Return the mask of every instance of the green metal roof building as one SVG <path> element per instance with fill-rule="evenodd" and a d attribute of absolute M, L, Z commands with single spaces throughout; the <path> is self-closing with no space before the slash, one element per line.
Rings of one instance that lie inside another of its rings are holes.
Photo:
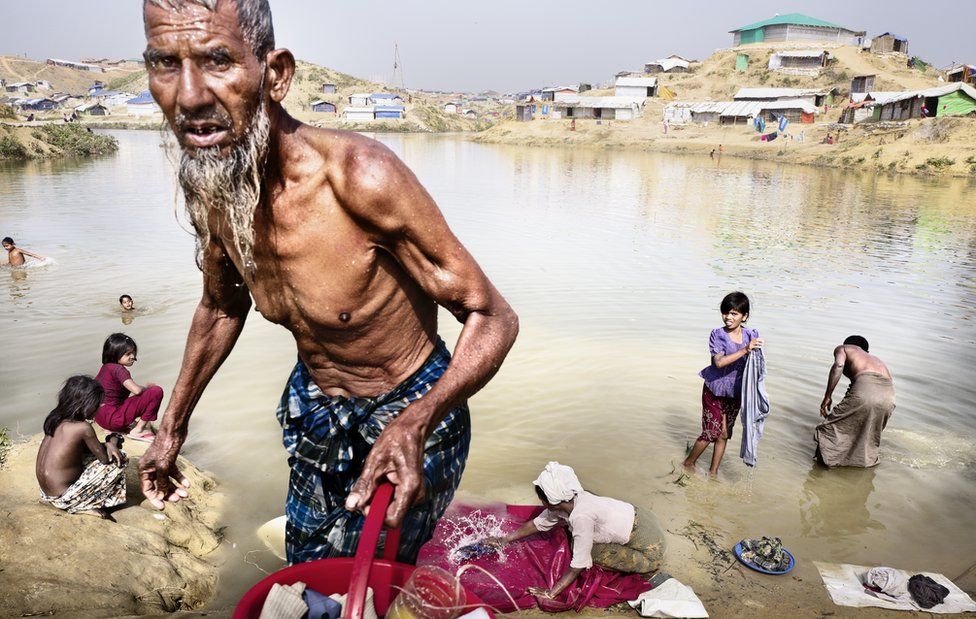
<path fill-rule="evenodd" d="M 731 31 L 734 37 L 733 46 L 767 42 L 824 42 L 848 45 L 860 45 L 866 33 L 862 31 L 856 31 L 825 21 L 797 13 L 777 15 L 772 18 L 744 26 Z"/>

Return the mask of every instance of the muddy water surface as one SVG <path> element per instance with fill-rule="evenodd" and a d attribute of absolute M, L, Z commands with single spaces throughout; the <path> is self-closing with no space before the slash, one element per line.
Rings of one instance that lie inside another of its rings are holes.
<path fill-rule="evenodd" d="M 968 567 L 976 550 L 971 524 L 976 505 L 976 390 L 972 378 L 976 360 L 976 199 L 967 181 L 878 176 L 705 157 L 478 145 L 454 136 L 377 136 L 407 161 L 439 203 L 452 227 L 521 316 L 522 334 L 500 374 L 472 403 L 475 441 L 461 489 L 470 496 L 511 501 L 531 500 L 530 479 L 551 458 L 575 466 L 587 489 L 653 507 L 666 525 L 694 520 L 730 539 L 766 534 L 781 536 L 802 562 L 797 573 L 815 583 L 811 559 L 933 570 L 954 577 Z M 27 248 L 54 258 L 54 264 L 23 270 L 0 269 L 0 317 L 4 352 L 0 366 L 0 424 L 24 435 L 38 432 L 62 379 L 75 372 L 96 373 L 104 336 L 122 329 L 140 344 L 134 378 L 171 387 L 178 371 L 185 333 L 201 288 L 190 239 L 175 220 L 174 172 L 156 132 L 119 132 L 120 152 L 95 160 L 0 165 L 0 231 Z M 282 513 L 288 471 L 273 411 L 296 355 L 290 335 L 254 314 L 230 359 L 210 386 L 194 415 L 186 455 L 218 476 L 236 506 L 228 518 L 221 601 L 232 600 L 262 574 L 246 560 L 271 570 L 280 565 L 259 543 L 253 533 L 260 524 Z M 672 470 L 700 429 L 698 370 L 707 363 L 707 334 L 720 324 L 717 306 L 723 294 L 738 288 L 753 298 L 751 324 L 765 337 L 772 411 L 754 471 L 737 459 L 738 441 L 732 441 L 719 480 L 676 484 Z M 865 335 L 894 374 L 898 406 L 883 437 L 882 464 L 873 470 L 824 471 L 812 466 L 812 435 L 834 345 L 853 332 Z M 117 312 L 117 297 L 131 293 L 140 311 L 131 320 Z M 441 332 L 452 343 L 459 327 L 445 312 Z"/>

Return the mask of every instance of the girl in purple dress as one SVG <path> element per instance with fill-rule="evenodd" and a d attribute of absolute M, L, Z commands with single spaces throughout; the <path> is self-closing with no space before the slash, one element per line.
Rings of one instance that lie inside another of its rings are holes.
<path fill-rule="evenodd" d="M 753 350 L 764 345 L 757 330 L 742 327 L 749 317 L 750 303 L 748 298 L 743 292 L 733 292 L 723 298 L 720 308 L 724 326 L 713 330 L 708 341 L 712 363 L 698 374 L 704 379 L 702 395 L 702 431 L 683 464 L 686 469 L 693 472 L 697 461 L 710 443 L 714 444 L 710 470 L 711 475 L 716 475 L 740 409 L 741 380 L 746 356 Z"/>

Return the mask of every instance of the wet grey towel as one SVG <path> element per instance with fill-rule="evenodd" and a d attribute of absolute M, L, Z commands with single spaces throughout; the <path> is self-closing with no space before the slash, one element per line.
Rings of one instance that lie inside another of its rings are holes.
<path fill-rule="evenodd" d="M 740 456 L 748 466 L 756 466 L 758 444 L 763 434 L 765 418 L 769 415 L 769 403 L 764 384 L 766 373 L 765 360 L 761 349 L 757 348 L 748 354 L 742 378 L 741 404 L 740 417 L 743 429 L 741 443 Z"/>

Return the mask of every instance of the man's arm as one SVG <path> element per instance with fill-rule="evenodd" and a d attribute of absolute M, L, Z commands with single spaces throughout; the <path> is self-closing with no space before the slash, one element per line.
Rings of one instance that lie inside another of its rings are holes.
<path fill-rule="evenodd" d="M 346 503 L 347 509 L 362 509 L 369 502 L 378 480 L 385 476 L 397 486 L 387 518 L 388 525 L 397 526 L 422 489 L 422 463 L 424 442 L 436 426 L 451 409 L 478 391 L 494 376 L 514 342 L 518 331 L 518 318 L 513 310 L 488 279 L 473 258 L 452 233 L 435 203 L 410 170 L 388 149 L 375 143 L 356 145 L 336 183 L 340 199 L 367 230 L 374 234 L 378 245 L 392 255 L 433 300 L 450 311 L 464 325 L 455 347 L 453 357 L 445 373 L 425 396 L 411 403 L 385 430 L 372 448 L 363 470 Z"/>
<path fill-rule="evenodd" d="M 155 439 L 138 464 L 143 492 L 154 508 L 163 509 L 165 500 L 176 501 L 187 495 L 185 490 L 173 487 L 172 478 L 185 488 L 190 484 L 175 465 L 176 458 L 186 438 L 190 416 L 207 385 L 234 346 L 243 328 L 251 303 L 248 290 L 240 275 L 216 239 L 211 239 L 202 259 L 203 281 L 203 294 L 194 314 L 186 344 L 181 369 Z"/>
<path fill-rule="evenodd" d="M 846 362 L 846 353 L 844 345 L 841 345 L 834 349 L 834 362 L 830 369 L 824 398 L 821 404 L 820 411 L 821 416 L 826 417 L 832 406 L 832 401 L 831 397 L 842 375 Z"/>

